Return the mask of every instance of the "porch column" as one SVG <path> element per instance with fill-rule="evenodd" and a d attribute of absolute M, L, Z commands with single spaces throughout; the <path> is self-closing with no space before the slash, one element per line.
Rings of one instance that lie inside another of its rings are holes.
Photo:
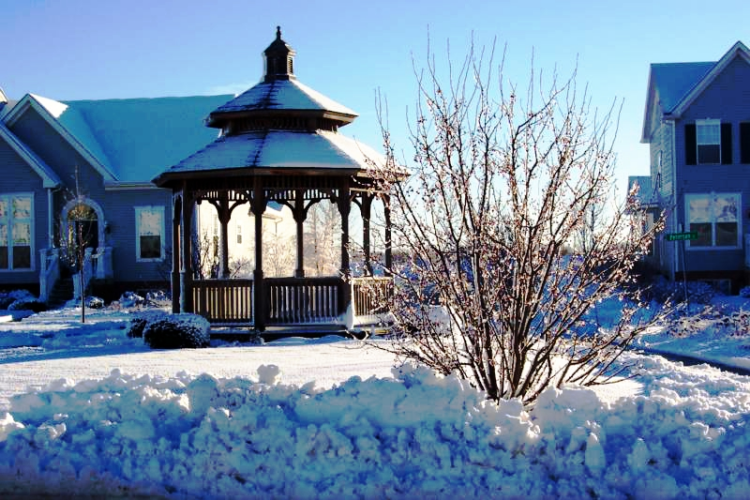
<path fill-rule="evenodd" d="M 47 193 L 47 213 L 47 240 L 48 238 L 47 246 L 48 250 L 56 247 L 55 243 L 54 234 L 55 211 L 54 210 L 54 197 L 52 188 L 48 188 Z"/>
<path fill-rule="evenodd" d="M 347 309 L 351 302 L 351 298 L 350 277 L 351 273 L 350 268 L 349 243 L 349 222 L 348 220 L 351 209 L 350 188 L 349 178 L 345 178 L 342 182 L 338 198 L 338 209 L 341 216 L 341 267 L 340 272 L 344 280 L 343 292 L 342 294 L 343 310 Z"/>
<path fill-rule="evenodd" d="M 371 220 L 371 211 L 373 196 L 367 193 L 363 193 L 361 208 L 363 223 L 363 243 L 365 275 L 369 276 L 373 276 L 373 270 L 371 258 L 371 241 L 370 243 L 371 228 L 370 224 Z"/>
<path fill-rule="evenodd" d="M 385 225 L 385 276 L 392 276 L 393 261 L 392 256 L 392 229 L 391 216 L 390 195 L 384 195 L 383 198 Z"/>
<path fill-rule="evenodd" d="M 296 269 L 293 275 L 297 278 L 301 278 L 304 277 L 304 244 L 303 240 L 304 236 L 303 229 L 303 224 L 306 219 L 307 212 L 304 206 L 304 191 L 298 188 L 295 193 L 295 203 L 293 213 L 294 220 L 296 223 L 296 245 L 297 249 L 296 262 Z"/>
<path fill-rule="evenodd" d="M 181 238 L 182 256 L 182 268 L 180 276 L 180 312 L 185 312 L 190 313 L 194 312 L 192 288 L 193 279 L 192 260 L 192 236 L 193 232 L 192 223 L 192 217 L 194 209 L 194 201 L 192 192 L 188 190 L 186 182 L 183 186 L 182 221 L 182 233 Z"/>
<path fill-rule="evenodd" d="M 264 285 L 263 262 L 263 214 L 266 208 L 266 202 L 263 189 L 262 180 L 258 177 L 254 177 L 254 186 L 253 197 L 251 201 L 251 208 L 255 221 L 255 260 L 254 281 L 253 285 L 254 291 L 253 298 L 254 296 L 253 312 L 255 329 L 259 331 L 265 331 L 266 313 L 266 301 Z"/>
<path fill-rule="evenodd" d="M 174 194 L 172 201 L 172 262 L 171 285 L 172 309 L 172 313 L 179 313 L 180 309 L 181 286 L 180 273 L 180 220 L 182 212 L 181 205 L 181 198 Z"/>

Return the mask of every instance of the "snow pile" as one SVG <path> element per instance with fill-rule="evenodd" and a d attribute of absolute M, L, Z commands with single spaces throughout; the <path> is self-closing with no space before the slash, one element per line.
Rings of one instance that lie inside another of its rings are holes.
<path fill-rule="evenodd" d="M 711 381 L 676 377 L 646 396 L 624 398 L 613 404 L 602 403 L 593 391 L 574 388 L 546 391 L 530 414 L 517 401 L 487 402 L 483 395 L 458 378 L 436 376 L 433 371 L 408 365 L 393 370 L 394 378 L 351 379 L 326 391 L 310 383 L 300 387 L 280 383 L 281 373 L 275 365 L 259 367 L 257 380 L 181 375 L 169 378 L 127 376 L 116 369 L 104 380 L 56 381 L 44 391 L 13 397 L 10 413 L 0 414 L 0 493 L 127 494 L 237 498 L 337 498 L 492 497 L 719 498 L 745 498 L 750 490 L 747 450 L 750 446 L 750 391 L 715 376 Z"/>

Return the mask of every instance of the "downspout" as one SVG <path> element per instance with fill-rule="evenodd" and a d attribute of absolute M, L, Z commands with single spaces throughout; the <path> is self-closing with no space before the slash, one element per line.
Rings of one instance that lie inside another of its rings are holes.
<path fill-rule="evenodd" d="M 670 120 L 669 122 L 671 126 L 672 158 L 671 164 L 672 172 L 672 231 L 676 230 L 678 222 L 677 215 L 677 188 L 678 184 L 677 175 L 676 134 L 676 125 L 674 120 Z M 678 252 L 673 248 L 674 253 L 673 264 L 670 279 L 674 282 L 678 264 Z"/>

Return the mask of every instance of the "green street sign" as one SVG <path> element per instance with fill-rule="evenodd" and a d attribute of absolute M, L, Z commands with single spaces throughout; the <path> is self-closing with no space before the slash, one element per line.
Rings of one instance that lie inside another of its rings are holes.
<path fill-rule="evenodd" d="M 666 241 L 679 241 L 694 240 L 698 239 L 698 233 L 694 231 L 690 232 L 670 233 L 666 233 Z"/>

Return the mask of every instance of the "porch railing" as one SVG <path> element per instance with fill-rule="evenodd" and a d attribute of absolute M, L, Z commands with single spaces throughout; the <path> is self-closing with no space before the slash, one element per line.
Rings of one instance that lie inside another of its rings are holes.
<path fill-rule="evenodd" d="M 44 249 L 40 251 L 40 259 L 41 267 L 39 276 L 40 280 L 40 300 L 45 303 L 49 298 L 51 292 L 60 277 L 60 266 L 59 249 L 54 248 Z"/>
<path fill-rule="evenodd" d="M 202 280 L 193 282 L 193 301 L 195 313 L 203 316 L 211 322 L 230 323 L 250 323 L 253 319 L 253 295 L 254 289 L 253 280 L 243 279 L 234 279 L 230 280 Z"/>
<path fill-rule="evenodd" d="M 340 321 L 340 317 L 343 312 L 343 291 L 344 283 L 342 279 L 337 277 L 315 277 L 313 278 L 266 278 L 264 282 L 268 312 L 266 318 L 268 325 L 285 324 L 334 323 Z"/>

